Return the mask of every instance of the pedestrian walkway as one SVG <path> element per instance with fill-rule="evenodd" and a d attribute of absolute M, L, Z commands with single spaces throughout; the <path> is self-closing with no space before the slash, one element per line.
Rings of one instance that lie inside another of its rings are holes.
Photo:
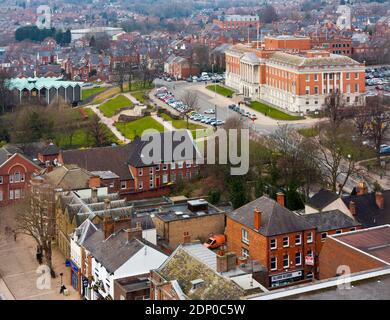
<path fill-rule="evenodd" d="M 16 241 L 13 236 L 4 232 L 6 225 L 14 230 L 16 224 L 15 220 L 16 210 L 16 206 L 9 206 L 2 209 L 0 213 L 0 294 L 4 299 L 27 300 L 69 300 L 80 299 L 79 294 L 70 286 L 70 271 L 65 265 L 64 258 L 56 248 L 53 248 L 53 268 L 57 275 L 54 279 L 44 276 L 38 263 L 35 256 L 36 252 L 36 242 L 30 236 L 18 234 Z M 63 282 L 69 291 L 69 295 L 65 296 L 59 293 L 61 285 L 61 278 L 58 274 L 63 273 Z M 43 289 L 41 285 L 44 278 L 47 282 L 48 286 Z"/>
<path fill-rule="evenodd" d="M 158 114 L 152 114 L 151 117 L 158 122 L 164 126 L 165 130 L 169 131 L 173 131 L 177 130 L 174 126 L 173 128 L 172 122 L 168 121 L 166 121 L 162 118 L 158 116 L 156 115 Z"/>

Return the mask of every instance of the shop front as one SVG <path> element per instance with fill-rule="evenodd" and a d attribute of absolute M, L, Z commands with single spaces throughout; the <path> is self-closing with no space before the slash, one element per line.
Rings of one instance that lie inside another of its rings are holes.
<path fill-rule="evenodd" d="M 71 284 L 74 289 L 78 292 L 80 292 L 80 270 L 76 264 L 71 260 L 68 261 L 70 261 L 71 279 Z"/>
<path fill-rule="evenodd" d="M 296 282 L 304 280 L 304 274 L 303 270 L 297 270 L 299 271 L 287 272 L 270 276 L 269 279 L 270 286 L 271 288 L 275 288 L 288 285 L 294 282 Z"/>

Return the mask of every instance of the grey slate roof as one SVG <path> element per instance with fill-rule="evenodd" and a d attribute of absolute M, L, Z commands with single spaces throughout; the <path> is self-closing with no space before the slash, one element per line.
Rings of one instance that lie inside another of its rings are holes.
<path fill-rule="evenodd" d="M 263 196 L 239 208 L 228 214 L 230 218 L 242 224 L 247 227 L 254 229 L 254 209 L 257 208 L 262 212 L 261 221 L 261 225 L 259 230 L 255 230 L 265 236 L 271 236 L 313 229 L 315 228 L 307 222 L 302 216 L 299 216 L 288 209 L 280 205 L 274 200 L 266 196 Z"/>
<path fill-rule="evenodd" d="M 328 211 L 303 215 L 307 222 L 316 227 L 318 232 L 322 232 L 339 229 L 346 228 L 350 228 L 355 227 L 360 225 L 360 223 L 345 214 L 339 210 L 331 210 L 333 211 Z"/>
<path fill-rule="evenodd" d="M 102 230 L 98 230 L 84 241 L 84 247 L 93 255 L 95 259 L 105 267 L 108 272 L 113 273 L 145 246 L 141 241 L 134 239 L 128 241 L 126 231 L 121 231 L 112 235 L 104 241 L 104 236 Z"/>
<path fill-rule="evenodd" d="M 337 200 L 338 196 L 337 194 L 331 191 L 325 189 L 321 189 L 320 191 L 316 193 L 313 197 L 311 197 L 307 203 L 309 206 L 320 210 L 329 204 L 336 200 Z"/>

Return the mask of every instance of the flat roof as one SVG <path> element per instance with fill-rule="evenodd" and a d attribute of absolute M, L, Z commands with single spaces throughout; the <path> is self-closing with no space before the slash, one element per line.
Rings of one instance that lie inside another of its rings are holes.
<path fill-rule="evenodd" d="M 186 219 L 199 217 L 209 215 L 219 214 L 223 214 L 225 212 L 205 201 L 201 204 L 208 204 L 208 210 L 204 210 L 192 211 L 188 209 L 188 202 L 179 203 L 171 205 L 161 206 L 156 214 L 157 217 L 166 222 L 178 220 L 182 220 Z"/>
<path fill-rule="evenodd" d="M 342 234 L 330 236 L 333 238 L 347 245 L 355 248 L 367 254 L 386 262 L 390 265 L 390 225 L 385 225 L 376 227 L 354 231 Z"/>

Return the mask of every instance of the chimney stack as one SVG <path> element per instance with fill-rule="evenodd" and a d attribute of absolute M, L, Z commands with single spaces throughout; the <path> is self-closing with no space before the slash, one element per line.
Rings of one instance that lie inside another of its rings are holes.
<path fill-rule="evenodd" d="M 283 207 L 285 206 L 285 196 L 283 192 L 278 192 L 276 195 L 277 199 L 277 203 Z"/>
<path fill-rule="evenodd" d="M 350 201 L 349 204 L 349 209 L 352 215 L 356 215 L 356 205 L 354 201 Z"/>
<path fill-rule="evenodd" d="M 110 199 L 106 198 L 105 200 L 104 198 L 104 210 L 108 211 L 109 210 L 111 209 L 111 203 Z"/>
<path fill-rule="evenodd" d="M 142 239 L 142 227 L 140 222 L 137 222 L 135 228 L 131 228 L 126 230 L 127 234 L 127 240 L 130 241 L 135 238 L 138 239 Z"/>
<path fill-rule="evenodd" d="M 256 230 L 260 229 L 261 225 L 261 211 L 257 208 L 255 208 L 254 211 L 254 227 Z"/>
<path fill-rule="evenodd" d="M 377 205 L 379 209 L 384 209 L 384 198 L 382 192 L 377 192 L 375 193 L 375 197 L 376 205 Z"/>
<path fill-rule="evenodd" d="M 88 185 L 89 183 L 89 188 L 96 188 L 100 187 L 101 181 L 100 182 L 100 177 L 98 176 L 92 176 L 89 178 Z"/>
<path fill-rule="evenodd" d="M 223 254 L 217 254 L 216 258 L 217 260 L 217 272 L 224 273 L 222 272 L 227 272 L 235 268 L 237 263 L 236 253 L 232 252 L 224 253 L 226 252 L 219 252 Z"/>
<path fill-rule="evenodd" d="M 107 239 L 113 232 L 114 234 L 114 223 L 111 217 L 104 216 L 103 219 L 103 227 L 104 239 Z"/>

